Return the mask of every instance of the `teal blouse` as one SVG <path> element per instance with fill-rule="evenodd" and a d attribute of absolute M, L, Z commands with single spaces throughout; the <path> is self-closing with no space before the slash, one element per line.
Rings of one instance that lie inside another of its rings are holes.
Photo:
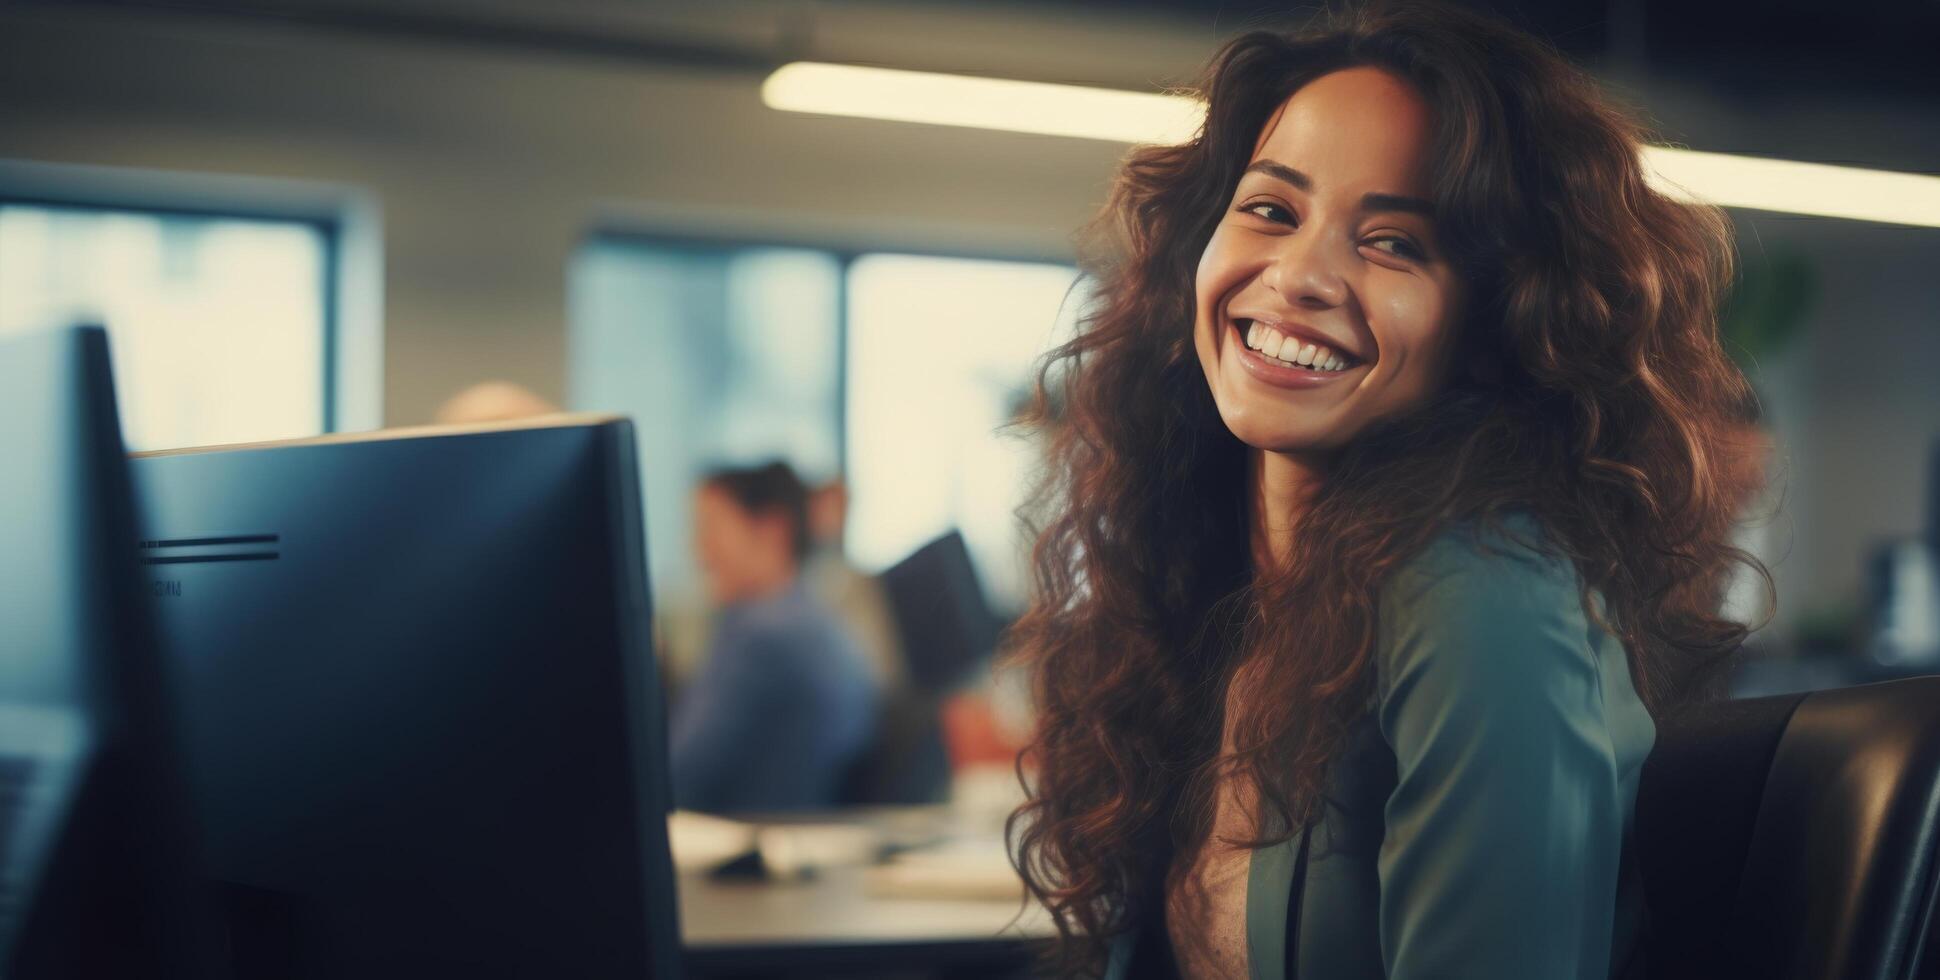
<path fill-rule="evenodd" d="M 1603 980 L 1623 974 L 1640 940 L 1643 895 L 1630 843 L 1640 767 L 1655 742 L 1656 727 L 1634 690 L 1623 645 L 1583 615 L 1574 566 L 1495 534 L 1462 525 L 1446 531 L 1391 576 L 1380 599 L 1376 691 L 1332 770 L 1324 813 L 1312 831 L 1250 855 L 1245 938 L 1254 980 L 1281 980 L 1296 961 L 1300 980 L 1444 980 Z M 1172 974 L 1163 940 L 1163 923 L 1144 923 L 1114 939 L 1107 978 Z M 1533 539 L 1536 521 L 1518 512 L 1503 523 Z"/>

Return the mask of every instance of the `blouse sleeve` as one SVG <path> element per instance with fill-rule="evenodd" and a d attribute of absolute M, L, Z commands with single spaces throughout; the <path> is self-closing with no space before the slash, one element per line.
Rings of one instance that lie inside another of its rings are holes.
<path fill-rule="evenodd" d="M 1527 550 L 1492 557 L 1445 537 L 1392 577 L 1381 600 L 1378 722 L 1397 762 L 1397 785 L 1385 805 L 1385 836 L 1378 856 L 1380 948 L 1388 980 L 1607 978 L 1624 820 L 1619 768 L 1604 715 L 1601 679 L 1571 565 Z"/>

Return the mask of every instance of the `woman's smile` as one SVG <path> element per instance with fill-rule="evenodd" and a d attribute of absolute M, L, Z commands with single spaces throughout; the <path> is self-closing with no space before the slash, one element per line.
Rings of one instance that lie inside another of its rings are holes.
<path fill-rule="evenodd" d="M 1354 365 L 1365 359 L 1355 354 L 1347 344 L 1333 339 L 1311 327 L 1282 319 L 1235 315 L 1230 321 L 1250 349 L 1257 350 L 1269 357 L 1322 370 L 1340 370 Z"/>
<path fill-rule="evenodd" d="M 1300 334 L 1288 335 L 1253 319 L 1237 318 L 1230 321 L 1232 339 L 1236 339 L 1239 362 L 1251 376 L 1264 383 L 1284 388 L 1303 389 L 1328 385 L 1342 380 L 1361 366 L 1360 362 L 1321 344 L 1303 339 Z"/>

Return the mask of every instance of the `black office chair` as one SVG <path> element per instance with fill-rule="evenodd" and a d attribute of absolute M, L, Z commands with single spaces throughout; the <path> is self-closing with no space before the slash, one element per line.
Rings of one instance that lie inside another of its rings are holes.
<path fill-rule="evenodd" d="M 1662 980 L 1936 980 L 1940 973 L 1940 936 L 1936 936 L 1936 838 L 1940 836 L 1940 677 L 1923 677 L 1836 689 L 1716 703 L 1659 722 L 1657 743 L 1642 772 L 1636 808 L 1636 838 L 1650 923 L 1645 956 L 1648 976 Z"/>

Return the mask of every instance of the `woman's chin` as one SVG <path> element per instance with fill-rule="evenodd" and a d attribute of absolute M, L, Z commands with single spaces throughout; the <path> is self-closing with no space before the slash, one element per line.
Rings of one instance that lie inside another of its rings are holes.
<path fill-rule="evenodd" d="M 1222 413 L 1229 432 L 1244 445 L 1256 450 L 1290 455 L 1329 452 L 1338 447 L 1337 441 L 1328 438 L 1329 433 L 1317 433 L 1304 426 L 1290 426 L 1285 419 L 1259 418 L 1248 412 Z"/>
<path fill-rule="evenodd" d="M 1301 456 L 1310 457 L 1332 453 L 1338 447 L 1303 439 L 1284 438 L 1263 439 L 1256 442 L 1241 440 L 1250 447 L 1264 452 L 1287 456 Z"/>

